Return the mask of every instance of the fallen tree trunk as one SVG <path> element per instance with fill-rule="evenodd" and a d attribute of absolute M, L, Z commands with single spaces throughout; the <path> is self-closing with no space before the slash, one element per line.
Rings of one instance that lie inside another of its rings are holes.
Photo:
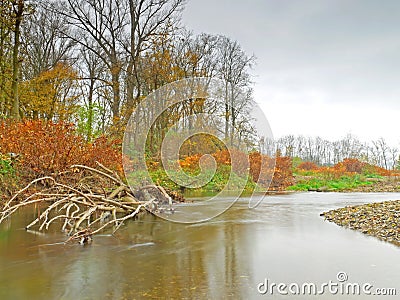
<path fill-rule="evenodd" d="M 75 184 L 71 185 L 58 182 L 55 178 L 48 176 L 34 180 L 14 195 L 10 200 L 6 202 L 0 213 L 0 224 L 21 208 L 34 204 L 40 204 L 37 218 L 25 227 L 29 230 L 36 225 L 39 231 L 47 230 L 51 224 L 56 223 L 60 224 L 61 230 L 70 236 L 65 242 L 78 241 L 83 244 L 91 241 L 92 236 L 108 228 L 113 227 L 113 234 L 117 231 L 125 221 L 135 218 L 142 211 L 153 213 L 159 212 L 172 213 L 174 198 L 183 201 L 175 193 L 171 193 L 173 197 L 168 194 L 164 188 L 154 185 L 147 185 L 132 191 L 115 173 L 98 163 L 100 170 L 82 165 L 72 165 L 70 172 L 80 175 L 80 180 Z M 29 193 L 30 189 L 41 185 L 40 191 Z"/>

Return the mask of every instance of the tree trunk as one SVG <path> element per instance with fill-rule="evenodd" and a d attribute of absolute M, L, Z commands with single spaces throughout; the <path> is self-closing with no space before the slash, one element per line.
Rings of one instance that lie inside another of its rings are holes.
<path fill-rule="evenodd" d="M 93 95 L 95 80 L 92 78 L 95 76 L 91 76 L 89 89 L 88 98 L 88 110 L 87 137 L 87 141 L 90 142 L 92 138 L 93 130 L 93 119 L 94 115 L 93 106 Z"/>
<path fill-rule="evenodd" d="M 113 101 L 111 107 L 114 122 L 118 122 L 120 115 L 120 84 L 119 80 L 121 69 L 117 64 L 113 63 L 113 66 L 111 71 L 112 77 L 112 79 Z"/>
<path fill-rule="evenodd" d="M 225 89 L 225 126 L 224 135 L 225 141 L 228 141 L 229 133 L 229 116 L 230 112 L 229 105 L 228 92 L 228 88 L 226 84 Z"/>
<path fill-rule="evenodd" d="M 14 41 L 13 49 L 12 80 L 12 101 L 11 117 L 14 119 L 19 119 L 19 97 L 18 93 L 19 79 L 19 69 L 20 64 L 18 56 L 19 56 L 20 38 L 20 32 L 21 28 L 20 28 L 22 20 L 24 8 L 24 0 L 19 0 L 16 4 L 15 13 Z"/>

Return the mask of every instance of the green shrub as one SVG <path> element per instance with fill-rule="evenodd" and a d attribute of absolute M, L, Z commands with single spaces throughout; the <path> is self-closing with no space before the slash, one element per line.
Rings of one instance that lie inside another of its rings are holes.
<path fill-rule="evenodd" d="M 12 175 L 16 172 L 15 171 L 12 165 L 11 160 L 11 159 L 5 156 L 0 154 L 0 175 Z"/>

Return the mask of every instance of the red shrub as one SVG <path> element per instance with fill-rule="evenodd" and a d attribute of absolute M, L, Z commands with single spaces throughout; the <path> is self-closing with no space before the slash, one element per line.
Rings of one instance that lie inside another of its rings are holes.
<path fill-rule="evenodd" d="M 299 164 L 298 169 L 309 171 L 312 170 L 317 170 L 319 168 L 318 165 L 313 162 L 307 161 L 306 161 Z"/>
<path fill-rule="evenodd" d="M 218 165 L 222 164 L 223 165 L 232 165 L 232 169 L 234 172 L 240 175 L 246 175 L 248 172 L 250 166 L 249 165 L 249 159 L 247 154 L 241 151 L 233 149 L 229 149 L 231 150 L 220 150 L 213 154 L 213 156 L 215 159 Z M 232 164 L 232 160 L 234 163 Z"/>
<path fill-rule="evenodd" d="M 258 152 L 254 152 L 249 155 L 250 161 L 250 175 L 253 179 L 253 181 L 257 182 L 262 185 L 267 186 L 269 182 L 270 184 L 269 190 L 283 190 L 289 186 L 293 183 L 292 161 L 290 157 L 276 157 L 276 162 L 273 158 L 263 155 Z M 276 167 L 274 169 L 274 162 Z"/>
<path fill-rule="evenodd" d="M 120 143 L 117 141 L 110 141 L 104 136 L 97 139 L 92 143 L 85 142 L 83 138 L 76 134 L 73 124 L 45 122 L 37 120 L 35 121 L 9 122 L 0 123 L 0 153 L 7 153 L 11 152 L 20 154 L 17 170 L 19 174 L 27 179 L 35 178 L 47 175 L 56 175 L 74 164 L 83 164 L 94 167 L 96 160 L 106 166 L 122 172 Z"/>
<path fill-rule="evenodd" d="M 249 158 L 248 154 L 238 150 L 232 150 L 231 148 L 230 152 L 231 152 L 232 169 L 236 174 L 248 176 L 247 175 L 249 172 L 250 165 Z"/>
<path fill-rule="evenodd" d="M 225 150 L 218 151 L 212 155 L 215 158 L 217 165 L 231 165 L 232 160 L 234 163 L 232 169 L 236 174 L 243 175 L 249 174 L 253 181 L 258 183 L 266 187 L 270 183 L 270 188 L 274 190 L 282 190 L 291 185 L 293 180 L 292 167 L 292 162 L 290 157 L 276 157 L 276 165 L 274 159 L 268 156 L 260 154 L 259 152 L 253 152 L 248 155 L 240 150 L 229 150 L 231 151 Z M 192 155 L 180 161 L 180 165 L 184 168 L 191 169 L 196 169 L 199 165 L 199 160 L 202 155 Z"/>
<path fill-rule="evenodd" d="M 250 175 L 254 182 L 256 182 L 259 180 L 260 176 L 262 161 L 262 157 L 260 153 L 258 152 L 253 152 L 249 154 L 250 166 Z"/>
<path fill-rule="evenodd" d="M 393 171 L 387 170 L 381 167 L 369 164 L 366 163 L 364 167 L 363 168 L 363 172 L 371 174 L 377 174 L 381 176 L 388 176 L 397 175 L 395 171 Z"/>
<path fill-rule="evenodd" d="M 221 150 L 214 153 L 213 156 L 218 164 L 222 164 L 229 165 L 231 164 L 231 159 L 230 154 L 228 150 Z"/>
<path fill-rule="evenodd" d="M 270 186 L 270 190 L 283 190 L 287 188 L 289 186 L 293 184 L 292 162 L 292 159 L 289 157 L 277 157 L 276 160 L 275 170 L 274 174 L 273 179 Z"/>
<path fill-rule="evenodd" d="M 365 163 L 353 158 L 347 158 L 343 160 L 344 161 L 338 164 L 338 165 L 340 164 L 344 167 L 346 172 L 349 172 L 362 173 Z"/>

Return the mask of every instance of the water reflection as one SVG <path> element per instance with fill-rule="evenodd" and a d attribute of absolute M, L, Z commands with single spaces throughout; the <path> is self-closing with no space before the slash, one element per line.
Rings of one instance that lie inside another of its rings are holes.
<path fill-rule="evenodd" d="M 248 210 L 248 199 L 243 199 L 226 213 L 209 222 L 189 225 L 171 223 L 151 216 L 144 216 L 117 232 L 115 236 L 107 235 L 97 236 L 91 246 L 53 244 L 66 238 L 57 231 L 43 237 L 20 230 L 30 219 L 33 212 L 26 211 L 0 227 L 0 299 L 131 299 L 150 298 L 154 299 L 167 297 L 175 299 L 222 299 L 226 298 L 245 299 L 264 298 L 257 294 L 257 284 L 266 277 L 276 282 L 303 282 L 310 281 L 321 282 L 333 279 L 338 271 L 346 271 L 354 282 L 372 282 L 375 286 L 399 288 L 400 276 L 400 267 L 396 262 L 399 256 L 399 248 L 324 221 L 318 214 L 326 210 L 345 205 L 399 198 L 400 194 L 304 194 L 269 196 L 259 209 Z"/>

